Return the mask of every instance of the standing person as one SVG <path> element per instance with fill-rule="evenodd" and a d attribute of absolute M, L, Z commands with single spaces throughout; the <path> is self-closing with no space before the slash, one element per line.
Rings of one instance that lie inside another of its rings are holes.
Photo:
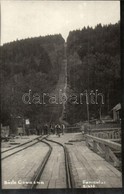
<path fill-rule="evenodd" d="M 42 124 L 40 122 L 39 133 L 41 136 L 42 134 Z"/>
<path fill-rule="evenodd" d="M 55 124 L 53 122 L 52 129 L 53 127 L 52 132 L 54 135 L 55 133 Z"/>
<path fill-rule="evenodd" d="M 58 136 L 59 138 L 60 136 L 60 131 L 61 129 L 59 124 L 57 124 L 56 127 L 56 133 Z"/>
<path fill-rule="evenodd" d="M 52 133 L 53 135 L 53 128 L 52 124 L 50 124 L 50 128 L 49 133 L 50 135 Z"/>
<path fill-rule="evenodd" d="M 38 136 L 39 134 L 39 132 L 38 125 L 36 125 L 36 132 Z"/>
<path fill-rule="evenodd" d="M 62 135 L 64 135 L 65 125 L 63 123 L 61 129 L 62 127 Z"/>
<path fill-rule="evenodd" d="M 45 135 L 48 134 L 48 126 L 47 122 L 44 126 L 44 133 Z"/>
<path fill-rule="evenodd" d="M 55 125 L 56 124 L 52 123 L 52 133 L 54 136 L 55 132 Z"/>
<path fill-rule="evenodd" d="M 55 124 L 55 133 L 57 136 L 58 132 L 58 124 Z"/>

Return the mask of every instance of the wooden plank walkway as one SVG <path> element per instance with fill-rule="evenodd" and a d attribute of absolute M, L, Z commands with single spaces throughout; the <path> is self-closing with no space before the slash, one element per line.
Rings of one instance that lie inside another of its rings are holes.
<path fill-rule="evenodd" d="M 75 139 L 81 139 L 81 134 L 65 134 L 65 135 L 58 138 L 54 136 L 52 137 L 51 138 L 62 143 L 66 145 L 68 149 L 71 162 L 71 170 L 73 174 L 76 189 L 77 188 L 121 188 L 122 186 L 122 173 L 110 164 L 103 158 L 97 154 L 95 153 L 86 146 L 86 142 L 84 141 L 79 142 L 75 142 Z M 71 142 L 73 145 L 66 144 L 69 140 L 73 140 Z"/>
<path fill-rule="evenodd" d="M 99 188 L 115 188 L 122 187 L 121 176 L 121 172 L 120 172 L 110 164 L 107 162 L 101 157 L 86 147 L 85 143 L 78 143 L 78 145 L 71 147 L 73 146 L 68 146 L 70 158 L 72 162 L 70 163 L 72 163 L 71 167 L 74 174 L 74 177 L 76 188 L 87 188 L 85 187 L 92 188 L 92 187 Z M 87 184 L 84 183 L 87 181 Z M 99 184 L 95 183 L 98 182 L 99 182 Z"/>

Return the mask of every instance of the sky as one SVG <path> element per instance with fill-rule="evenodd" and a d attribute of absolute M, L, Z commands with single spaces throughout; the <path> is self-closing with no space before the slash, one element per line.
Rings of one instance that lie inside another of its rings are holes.
<path fill-rule="evenodd" d="M 114 24 L 120 20 L 120 1 L 34 1 L 27 0 L 27 1 L 14 0 L 8 1 L 2 0 L 1 5 L 1 45 L 5 43 L 13 41 L 19 39 L 17 40 L 33 37 L 43 36 L 51 34 L 62 34 L 65 41 L 70 31 L 78 29 L 82 29 L 85 25 L 86 28 L 88 25 L 94 27 L 99 23 L 104 24 Z"/>

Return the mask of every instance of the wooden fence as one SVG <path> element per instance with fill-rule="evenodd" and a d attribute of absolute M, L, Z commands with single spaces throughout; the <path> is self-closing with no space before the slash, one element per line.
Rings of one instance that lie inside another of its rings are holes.
<path fill-rule="evenodd" d="M 103 157 L 109 162 L 110 162 L 116 167 L 120 167 L 121 165 L 121 157 L 119 160 L 118 154 L 120 157 L 121 153 L 121 144 L 117 143 L 107 139 L 103 139 L 98 137 L 92 136 L 94 135 L 87 135 L 89 134 L 85 135 L 86 141 L 86 145 L 95 152 L 99 154 Z"/>
<path fill-rule="evenodd" d="M 89 134 L 94 136 L 97 137 L 105 139 L 111 139 L 111 140 L 120 142 L 121 140 L 121 129 L 119 128 L 110 128 L 108 129 L 99 129 L 101 130 L 96 129 L 89 131 Z"/>
<path fill-rule="evenodd" d="M 80 127 L 66 127 L 65 130 L 66 133 L 76 133 L 81 132 L 81 131 Z"/>

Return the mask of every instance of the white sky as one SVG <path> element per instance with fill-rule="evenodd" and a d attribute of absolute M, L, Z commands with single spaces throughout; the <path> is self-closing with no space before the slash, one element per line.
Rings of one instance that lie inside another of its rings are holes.
<path fill-rule="evenodd" d="M 24 1 L 14 0 L 8 1 L 2 0 L 1 5 L 1 44 L 12 41 L 18 39 L 25 39 L 23 38 L 42 36 L 50 34 L 56 34 L 61 33 L 64 38 L 66 39 L 68 35 L 70 30 L 82 29 L 85 26 L 93 26 L 93 27 L 99 23 L 106 24 L 112 23 L 113 24 L 120 20 L 120 1 L 28 1 Z"/>

